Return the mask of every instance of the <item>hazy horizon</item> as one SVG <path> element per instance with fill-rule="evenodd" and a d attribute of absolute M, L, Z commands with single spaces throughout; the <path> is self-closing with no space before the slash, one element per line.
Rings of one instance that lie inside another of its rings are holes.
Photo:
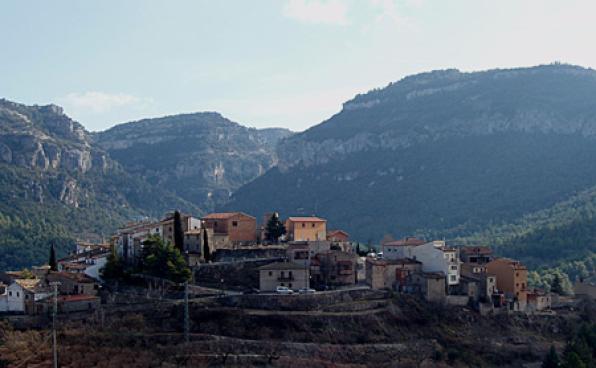
<path fill-rule="evenodd" d="M 6 49 L 12 51 L 0 63 L 5 73 L 0 90 L 0 97 L 27 104 L 58 104 L 72 117 L 91 131 L 104 130 L 119 123 L 182 113 L 216 111 L 233 121 L 256 128 L 282 127 L 301 132 L 340 111 L 342 103 L 360 93 L 385 86 L 408 75 L 432 70 L 454 68 L 467 72 L 499 68 L 526 67 L 558 61 L 592 68 L 596 67 L 596 55 L 583 41 L 583 35 L 595 33 L 596 25 L 589 19 L 596 4 L 586 1 L 557 2 L 553 1 L 498 2 L 468 0 L 448 3 L 428 0 L 298 0 L 276 1 L 270 0 L 254 3 L 231 1 L 222 3 L 185 1 L 169 3 L 130 1 L 123 4 L 115 1 L 91 2 L 59 1 L 49 3 L 5 2 L 0 5 L 0 31 L 5 35 Z"/>

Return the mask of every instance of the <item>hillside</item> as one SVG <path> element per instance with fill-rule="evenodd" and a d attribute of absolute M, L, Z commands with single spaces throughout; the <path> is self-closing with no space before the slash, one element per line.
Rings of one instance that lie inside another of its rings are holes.
<path fill-rule="evenodd" d="M 279 140 L 292 134 L 289 130 L 273 128 L 259 130 L 242 126 L 223 117 L 219 113 L 207 112 L 203 113 L 184 114 L 144 120 L 118 125 L 106 131 L 94 134 L 93 139 L 128 171 L 143 178 L 153 184 L 168 188 L 181 197 L 207 210 L 227 201 L 232 191 L 262 174 L 278 162 L 274 149 Z"/>
<path fill-rule="evenodd" d="M 283 140 L 278 147 L 279 166 L 236 191 L 225 208 L 243 210 L 257 215 L 275 208 L 284 215 L 316 213 L 329 219 L 332 227 L 344 228 L 360 241 L 377 241 L 388 232 L 397 237 L 419 232 L 461 236 L 479 231 L 492 224 L 512 222 L 527 214 L 548 208 L 596 184 L 596 99 L 596 71 L 579 67 L 555 64 L 528 68 L 467 73 L 452 70 L 438 71 L 412 76 L 383 88 L 358 96 L 344 104 L 342 111 L 317 126 Z"/>
<path fill-rule="evenodd" d="M 49 243 L 55 241 L 60 255 L 72 249 L 74 239 L 100 240 L 102 236 L 108 236 L 123 222 L 141 216 L 160 217 L 164 211 L 175 208 L 198 212 L 199 208 L 163 189 L 149 184 L 128 173 L 104 151 L 93 144 L 84 128 L 64 114 L 59 106 L 27 106 L 0 99 L 0 234 L 0 269 L 27 267 L 46 262 Z"/>

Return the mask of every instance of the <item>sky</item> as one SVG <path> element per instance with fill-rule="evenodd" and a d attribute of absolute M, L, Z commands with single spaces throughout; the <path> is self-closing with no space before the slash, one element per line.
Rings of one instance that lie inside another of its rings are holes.
<path fill-rule="evenodd" d="M 103 130 L 119 123 L 150 117 L 201 111 L 216 111 L 235 122 L 254 127 L 283 127 L 300 131 L 323 121 L 341 110 L 342 103 L 361 93 L 384 86 L 408 75 L 437 69 L 454 68 L 466 71 L 536 65 L 557 61 L 596 68 L 596 49 L 593 45 L 596 34 L 596 1 L 504 0 L 193 0 L 186 1 L 116 0 L 80 1 L 76 0 L 0 0 L 0 97 L 27 104 L 58 104 L 72 117 L 91 131 Z"/>

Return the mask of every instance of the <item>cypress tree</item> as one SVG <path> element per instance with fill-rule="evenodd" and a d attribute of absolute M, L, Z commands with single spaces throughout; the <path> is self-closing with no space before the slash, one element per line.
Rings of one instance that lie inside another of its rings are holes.
<path fill-rule="evenodd" d="M 181 214 L 177 209 L 174 214 L 174 245 L 182 254 L 184 251 L 184 232 L 182 226 Z"/>
<path fill-rule="evenodd" d="M 209 247 L 207 230 L 205 227 L 203 230 L 203 257 L 205 261 L 206 262 L 210 261 L 211 256 L 210 253 L 210 249 Z"/>
<path fill-rule="evenodd" d="M 54 244 L 52 242 L 50 249 L 49 262 L 50 270 L 52 271 L 56 271 L 58 270 L 57 265 L 55 250 Z"/>
<path fill-rule="evenodd" d="M 285 225 L 279 220 L 279 213 L 273 213 L 266 226 L 266 239 L 269 241 L 277 244 L 280 237 L 286 233 Z"/>

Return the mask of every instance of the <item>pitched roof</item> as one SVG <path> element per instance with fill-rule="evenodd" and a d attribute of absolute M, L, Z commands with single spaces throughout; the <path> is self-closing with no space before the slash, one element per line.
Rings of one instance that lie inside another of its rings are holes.
<path fill-rule="evenodd" d="M 492 250 L 490 247 L 486 246 L 476 246 L 472 247 L 466 246 L 460 249 L 460 253 L 463 254 L 480 254 L 485 255 L 492 254 Z"/>
<path fill-rule="evenodd" d="M 67 272 L 61 271 L 63 272 L 52 272 L 46 276 L 50 279 L 67 279 L 75 282 L 82 283 L 94 283 L 95 281 L 90 277 L 85 274 L 81 273 L 77 273 Z"/>
<path fill-rule="evenodd" d="M 522 270 L 526 269 L 527 271 L 527 267 L 519 261 L 517 260 L 501 257 L 503 258 L 497 258 L 490 262 L 486 264 L 486 266 L 490 265 L 494 263 L 506 263 L 508 264 L 515 269 Z"/>
<path fill-rule="evenodd" d="M 309 217 L 289 217 L 288 220 L 292 222 L 327 222 L 327 220 L 318 217 L 314 217 L 313 216 Z"/>
<path fill-rule="evenodd" d="M 227 212 L 223 213 L 211 213 L 203 217 L 203 219 L 220 219 L 220 220 L 224 219 L 228 219 L 235 216 L 240 215 L 246 216 L 249 217 L 253 218 L 255 217 L 249 215 L 242 212 Z"/>
<path fill-rule="evenodd" d="M 382 245 L 384 246 L 418 246 L 422 245 L 426 243 L 425 241 L 414 237 L 406 237 L 406 238 L 394 241 L 387 242 Z"/>
<path fill-rule="evenodd" d="M 290 262 L 275 262 L 268 264 L 259 268 L 259 270 L 304 270 L 305 268 L 306 267 Z"/>
<path fill-rule="evenodd" d="M 328 237 L 329 236 L 332 236 L 336 234 L 343 234 L 347 236 L 349 236 L 349 232 L 348 234 L 346 231 L 339 229 L 335 230 L 331 230 L 327 232 Z"/>
<path fill-rule="evenodd" d="M 14 281 L 22 288 L 28 291 L 33 292 L 40 291 L 44 289 L 40 279 L 18 279 Z"/>

